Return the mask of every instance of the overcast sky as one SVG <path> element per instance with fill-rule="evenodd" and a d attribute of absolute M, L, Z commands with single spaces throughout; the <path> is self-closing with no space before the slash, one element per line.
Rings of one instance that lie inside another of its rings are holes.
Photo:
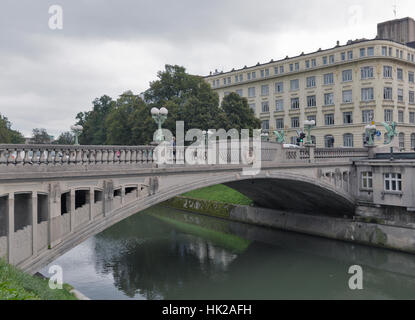
<path fill-rule="evenodd" d="M 91 109 L 94 98 L 107 94 L 116 99 L 123 91 L 130 90 L 137 94 L 145 91 L 165 64 L 176 64 L 185 66 L 189 73 L 204 75 L 215 69 L 227 71 L 233 68 L 239 68 L 299 54 L 333 47 L 338 39 L 342 45 L 349 39 L 376 37 L 376 23 L 394 18 L 393 6 L 396 0 L 288 0 L 208 0 L 147 0 L 63 0 L 59 1 L 31 0 L 0 0 L 0 113 L 8 117 L 14 128 L 29 137 L 33 128 L 45 128 L 52 136 L 69 130 L 78 112 Z M 60 5 L 63 10 L 63 30 L 49 28 L 49 7 L 53 5 Z M 415 16 L 415 0 L 397 0 L 397 17 Z"/>

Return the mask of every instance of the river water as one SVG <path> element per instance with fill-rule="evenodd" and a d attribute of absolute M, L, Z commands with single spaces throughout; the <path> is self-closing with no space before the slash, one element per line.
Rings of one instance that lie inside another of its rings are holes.
<path fill-rule="evenodd" d="M 60 265 L 63 270 L 63 281 L 68 283 L 92 299 L 415 299 L 415 255 L 347 243 L 226 221 L 163 207 L 155 206 L 123 221 L 86 241 L 59 258 L 40 271 L 46 276 L 52 276 L 48 272 L 50 265 Z M 349 289 L 349 267 L 357 264 L 363 269 L 363 290 L 353 290 Z"/>

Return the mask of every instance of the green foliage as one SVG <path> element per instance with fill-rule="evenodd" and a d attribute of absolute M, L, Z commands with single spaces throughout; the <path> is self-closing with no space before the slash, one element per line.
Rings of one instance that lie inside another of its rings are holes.
<path fill-rule="evenodd" d="M 106 143 L 107 137 L 106 118 L 115 107 L 115 101 L 112 100 L 112 98 L 106 95 L 101 96 L 103 97 L 97 98 L 93 101 L 93 109 L 90 111 L 77 113 L 79 114 L 76 117 L 77 121 L 76 125 L 81 125 L 83 128 L 82 132 L 79 138 L 79 142 L 82 144 L 91 145 L 102 145 Z"/>
<path fill-rule="evenodd" d="M 0 114 L 0 143 L 2 143 L 21 144 L 25 142 L 23 135 L 19 132 L 15 130 L 11 129 L 11 124 L 7 117 L 5 117 Z"/>
<path fill-rule="evenodd" d="M 75 139 L 74 135 L 70 132 L 69 131 L 67 132 L 63 132 L 54 143 L 56 144 L 63 145 L 70 145 L 74 143 Z"/>
<path fill-rule="evenodd" d="M 253 201 L 244 195 L 237 191 L 227 186 L 221 184 L 188 192 L 182 195 L 183 197 L 187 197 L 196 199 L 209 200 L 231 204 L 238 205 L 252 205 Z"/>
<path fill-rule="evenodd" d="M 157 128 L 156 123 L 152 118 L 150 112 L 153 107 L 166 107 L 169 112 L 167 120 L 162 127 L 168 129 L 175 135 L 176 127 L 176 121 L 185 121 L 185 131 L 194 128 L 203 130 L 227 128 L 246 129 L 260 128 L 260 122 L 249 107 L 246 100 L 241 98 L 234 93 L 225 98 L 222 109 L 219 105 L 219 97 L 204 80 L 202 77 L 188 74 L 183 66 L 172 65 L 166 65 L 165 70 L 157 72 L 158 79 L 150 83 L 150 87 L 144 94 L 144 100 L 130 91 L 125 92 L 115 101 L 110 97 L 105 95 L 93 101 L 93 110 L 79 113 L 76 118 L 77 124 L 84 127 L 79 139 L 81 144 L 100 145 L 104 144 L 117 145 L 145 145 L 153 141 L 153 135 Z"/>
<path fill-rule="evenodd" d="M 42 128 L 34 128 L 32 132 L 32 136 L 31 143 L 34 144 L 50 144 L 51 142 L 51 138 L 49 134 L 47 133 L 46 129 Z"/>
<path fill-rule="evenodd" d="M 48 279 L 43 279 L 39 277 L 29 275 L 8 264 L 2 259 L 0 259 L 0 300 L 77 300 L 69 291 L 73 288 L 65 283 L 62 290 L 53 290 L 49 288 Z"/>
<path fill-rule="evenodd" d="M 237 94 L 232 92 L 224 98 L 222 102 L 221 107 L 225 114 L 227 121 L 227 126 L 224 128 L 227 130 L 234 128 L 239 132 L 243 129 L 250 129 L 251 131 L 254 129 L 258 129 L 262 126 L 260 120 L 255 117 L 254 111 L 250 108 L 246 99 L 241 97 Z"/>

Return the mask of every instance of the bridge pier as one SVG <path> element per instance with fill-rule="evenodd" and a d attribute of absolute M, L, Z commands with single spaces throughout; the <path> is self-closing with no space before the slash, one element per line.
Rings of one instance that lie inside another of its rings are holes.
<path fill-rule="evenodd" d="M 32 254 L 34 257 L 37 253 L 38 235 L 38 227 L 37 229 L 38 223 L 38 194 L 35 190 L 31 195 L 32 199 L 31 198 L 32 204 L 32 214 L 31 212 L 32 218 Z"/>
<path fill-rule="evenodd" d="M 11 264 L 15 263 L 14 262 L 13 250 L 14 236 L 15 225 L 14 222 L 14 203 L 15 205 L 14 193 L 9 193 L 8 198 L 8 248 L 7 246 L 8 254 L 8 262 Z"/>

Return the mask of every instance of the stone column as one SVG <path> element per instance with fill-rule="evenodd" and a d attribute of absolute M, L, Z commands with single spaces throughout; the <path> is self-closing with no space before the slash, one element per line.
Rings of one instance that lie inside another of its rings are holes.
<path fill-rule="evenodd" d="M 14 221 L 14 193 L 10 193 L 8 196 L 8 262 L 12 265 L 14 261 L 12 243 L 13 245 L 14 239 L 15 228 Z"/>
<path fill-rule="evenodd" d="M 37 253 L 38 235 L 37 229 L 38 223 L 38 195 L 36 191 L 32 192 L 32 254 L 34 257 Z"/>
<path fill-rule="evenodd" d="M 314 163 L 315 161 L 315 151 L 316 145 L 314 144 L 309 144 L 311 145 L 306 145 L 306 147 L 309 153 L 309 157 L 310 157 L 309 159 L 310 163 Z"/>
<path fill-rule="evenodd" d="M 70 231 L 71 233 L 74 231 L 75 223 L 75 191 L 76 190 L 72 189 L 70 191 Z"/>
<path fill-rule="evenodd" d="M 125 200 L 125 186 L 122 186 L 121 189 L 121 208 L 124 204 Z"/>
<path fill-rule="evenodd" d="M 93 219 L 93 212 L 95 199 L 94 196 L 95 196 L 94 192 L 94 188 L 92 187 L 90 187 L 89 192 L 89 221 L 92 221 Z"/>

